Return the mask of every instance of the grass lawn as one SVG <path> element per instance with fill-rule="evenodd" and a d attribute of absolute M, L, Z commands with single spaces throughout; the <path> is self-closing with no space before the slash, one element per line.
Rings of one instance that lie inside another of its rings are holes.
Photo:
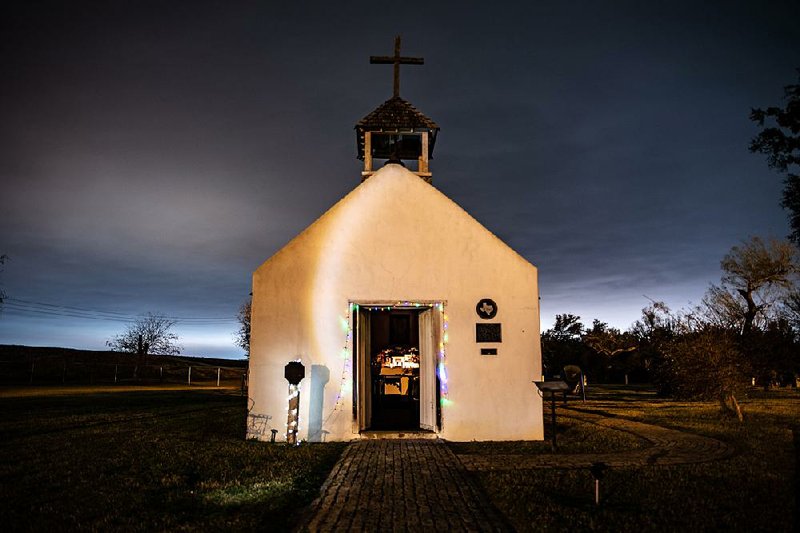
<path fill-rule="evenodd" d="M 586 530 L 619 531 L 792 531 L 794 502 L 793 481 L 795 464 L 790 424 L 800 424 L 800 394 L 795 391 L 754 392 L 752 397 L 744 400 L 745 424 L 720 416 L 718 405 L 710 402 L 674 402 L 656 398 L 652 393 L 630 389 L 595 389 L 593 396 L 581 407 L 602 410 L 614 415 L 713 437 L 733 444 L 738 452 L 732 458 L 722 461 L 696 464 L 613 469 L 607 472 L 600 487 L 604 500 L 598 508 L 594 504 L 594 481 L 588 470 L 526 470 L 477 473 L 478 478 L 494 503 L 520 531 L 579 531 Z M 559 408 L 559 453 L 585 453 L 588 446 L 598 451 L 616 451 L 631 435 L 614 436 L 612 430 L 580 423 L 580 412 Z M 456 453 L 550 453 L 546 445 L 533 443 L 452 443 Z"/>
<path fill-rule="evenodd" d="M 341 442 L 291 447 L 244 441 L 246 399 L 216 390 L 155 390 L 111 392 L 100 390 L 71 395 L 61 389 L 58 395 L 0 397 L 0 523 L 5 530 L 288 530 L 311 500 L 345 446 Z M 674 402 L 657 398 L 647 390 L 594 387 L 589 401 L 580 407 L 714 437 L 732 444 L 738 452 L 728 460 L 698 464 L 612 469 L 602 482 L 603 504 L 597 508 L 593 502 L 593 479 L 587 470 L 540 469 L 476 473 L 478 479 L 496 505 L 520 531 L 625 531 L 792 530 L 794 455 L 789 424 L 800 423 L 800 393 L 788 391 L 757 392 L 743 401 L 746 423 L 720 417 L 716 403 Z M 559 454 L 625 451 L 649 445 L 636 435 L 595 425 L 578 410 L 559 408 Z M 551 454 L 547 442 L 450 443 L 457 453 Z"/>
<path fill-rule="evenodd" d="M 150 391 L 95 393 L 76 395 L 0 398 L 0 523 L 5 530 L 72 530 L 76 529 L 171 530 L 288 530 L 300 509 L 312 500 L 345 445 L 336 443 L 295 447 L 244 441 L 246 398 L 217 391 Z"/>

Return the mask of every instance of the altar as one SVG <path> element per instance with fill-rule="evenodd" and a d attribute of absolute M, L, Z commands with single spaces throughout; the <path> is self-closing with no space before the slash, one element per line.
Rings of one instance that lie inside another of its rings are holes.
<path fill-rule="evenodd" d="M 377 385 L 375 392 L 381 396 L 394 395 L 409 396 L 415 400 L 419 400 L 419 352 L 417 348 L 394 347 L 386 349 L 376 354 L 373 368 L 377 369 L 377 376 L 374 376 Z"/>

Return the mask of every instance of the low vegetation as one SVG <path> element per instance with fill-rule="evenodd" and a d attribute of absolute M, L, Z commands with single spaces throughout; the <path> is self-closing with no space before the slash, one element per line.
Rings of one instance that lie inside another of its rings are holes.
<path fill-rule="evenodd" d="M 743 401 L 746 424 L 721 414 L 717 402 L 679 402 L 656 398 L 653 394 L 630 394 L 618 400 L 589 401 L 613 415 L 712 437 L 732 444 L 737 452 L 733 457 L 720 461 L 684 465 L 616 468 L 607 471 L 601 483 L 602 502 L 598 507 L 594 502 L 594 479 L 588 469 L 547 469 L 481 472 L 476 475 L 493 502 L 511 521 L 519 531 L 710 531 L 714 530 L 747 531 L 753 530 L 793 531 L 793 478 L 796 467 L 790 425 L 800 423 L 800 394 L 790 390 L 772 390 L 766 393 L 752 389 Z M 580 417 L 579 411 L 559 409 L 559 453 L 586 452 L 580 424 L 571 417 Z M 549 453 L 544 445 L 532 448 L 530 443 L 470 443 L 454 445 L 457 453 L 504 453 Z M 611 451 L 618 446 L 608 430 L 602 430 L 594 437 L 593 451 Z"/>
<path fill-rule="evenodd" d="M 261 530 L 278 531 L 290 528 L 299 511 L 311 501 L 344 447 L 340 444 L 288 446 L 244 441 L 246 397 L 214 391 L 149 391 L 59 396 L 0 398 L 0 507 L 0 522 L 14 530 Z"/>

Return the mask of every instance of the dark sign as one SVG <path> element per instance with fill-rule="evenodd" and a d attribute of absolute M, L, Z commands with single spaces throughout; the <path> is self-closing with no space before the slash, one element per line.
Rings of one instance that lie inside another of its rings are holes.
<path fill-rule="evenodd" d="M 476 323 L 476 342 L 481 343 L 497 343 L 502 342 L 501 327 L 501 323 Z"/>
<path fill-rule="evenodd" d="M 497 348 L 481 348 L 480 350 L 480 354 L 483 355 L 497 355 Z"/>
<path fill-rule="evenodd" d="M 485 298 L 480 300 L 476 306 L 476 311 L 478 315 L 481 319 L 491 319 L 495 317 L 497 313 L 497 306 L 493 299 Z"/>
<path fill-rule="evenodd" d="M 293 361 L 288 363 L 285 367 L 285 377 L 290 384 L 294 385 L 298 385 L 305 376 L 305 370 L 304 366 L 301 362 L 297 361 Z"/>

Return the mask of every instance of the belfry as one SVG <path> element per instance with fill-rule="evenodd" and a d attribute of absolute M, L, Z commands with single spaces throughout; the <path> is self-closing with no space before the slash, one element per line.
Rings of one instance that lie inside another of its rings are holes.
<path fill-rule="evenodd" d="M 422 65 L 422 58 L 400 56 L 400 38 L 396 38 L 394 56 L 372 57 L 371 63 L 394 65 L 394 95 L 356 124 L 358 158 L 364 162 L 360 184 L 254 271 L 251 328 L 250 386 L 247 437 L 269 441 L 275 430 L 286 442 L 386 438 L 442 438 L 454 440 L 526 440 L 543 438 L 542 402 L 532 382 L 541 377 L 537 269 L 436 188 L 431 181 L 430 164 L 439 126 L 400 96 L 400 65 Z"/>
<path fill-rule="evenodd" d="M 359 121 L 356 125 L 358 158 L 364 162 L 362 181 L 373 174 L 376 163 L 381 160 L 406 166 L 402 161 L 413 161 L 417 168 L 410 170 L 427 181 L 431 181 L 429 162 L 432 158 L 439 126 L 400 96 L 400 64 L 421 65 L 425 62 L 422 58 L 400 56 L 401 36 L 396 36 L 394 56 L 372 56 L 369 61 L 374 64 L 393 64 L 394 68 L 393 96 Z"/>

